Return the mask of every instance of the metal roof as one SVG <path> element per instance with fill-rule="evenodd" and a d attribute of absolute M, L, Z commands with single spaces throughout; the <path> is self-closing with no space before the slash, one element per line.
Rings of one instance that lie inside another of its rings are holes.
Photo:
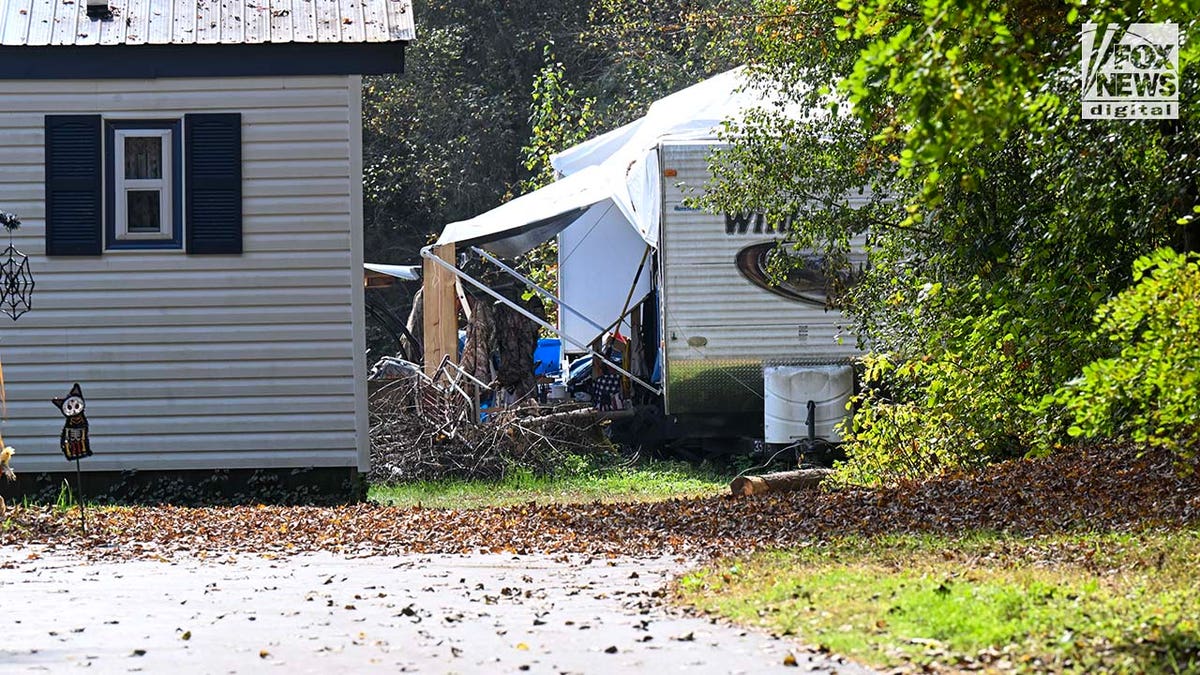
<path fill-rule="evenodd" d="M 415 35 L 411 0 L 110 0 L 112 20 L 92 20 L 86 14 L 87 0 L 0 0 L 0 46 L 168 45 L 294 43 L 373 43 L 411 41 Z"/>

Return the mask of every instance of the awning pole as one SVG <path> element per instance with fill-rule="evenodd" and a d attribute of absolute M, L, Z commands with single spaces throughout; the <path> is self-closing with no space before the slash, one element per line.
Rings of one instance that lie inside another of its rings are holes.
<path fill-rule="evenodd" d="M 607 333 L 606 329 L 581 312 L 568 305 L 558 297 L 541 287 L 533 281 L 485 251 L 477 247 L 471 247 L 471 250 L 509 274 L 523 282 L 534 291 L 582 319 L 602 334 Z"/>
<path fill-rule="evenodd" d="M 651 251 L 651 247 L 647 245 L 644 252 L 630 289 L 626 299 L 620 316 L 614 326 L 618 325 L 624 320 L 625 316 L 630 310 L 630 303 L 647 260 Z M 606 332 L 612 328 L 604 330 Z"/>
<path fill-rule="evenodd" d="M 440 258 L 431 251 L 432 247 L 428 246 L 420 250 L 422 257 L 445 269 L 459 278 L 471 284 L 535 323 L 577 347 L 589 353 L 657 396 L 661 394 L 661 390 L 646 382 L 598 352 L 572 338 L 545 321 L 459 269 L 454 265 Z"/>

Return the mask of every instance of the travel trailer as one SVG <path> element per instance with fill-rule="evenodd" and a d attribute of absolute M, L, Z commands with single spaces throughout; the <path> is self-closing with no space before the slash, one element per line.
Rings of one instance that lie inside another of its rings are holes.
<path fill-rule="evenodd" d="M 631 400 L 639 403 L 632 432 L 642 441 L 682 438 L 754 438 L 775 445 L 840 440 L 835 426 L 844 416 L 855 383 L 851 361 L 859 352 L 842 314 L 827 307 L 828 281 L 819 260 L 811 256 L 785 281 L 774 283 L 766 268 L 771 255 L 805 255 L 778 246 L 783 236 L 763 214 L 716 214 L 693 207 L 687 198 L 702 191 L 710 176 L 709 158 L 723 143 L 718 133 L 724 120 L 763 99 L 747 89 L 740 69 L 716 77 L 653 104 L 647 117 L 559 154 L 552 160 L 562 179 L 475 218 L 447 226 L 436 244 L 423 251 L 428 270 L 459 276 L 459 284 L 486 288 L 455 265 L 464 257 L 476 256 L 527 282 L 504 261 L 557 236 L 559 294 L 541 293 L 558 305 L 558 324 L 546 327 L 561 335 L 565 360 L 588 353 L 628 380 Z M 605 341 L 626 345 L 623 351 L 601 346 Z M 867 196 L 847 196 L 850 206 Z M 864 259 L 852 256 L 852 266 Z"/>

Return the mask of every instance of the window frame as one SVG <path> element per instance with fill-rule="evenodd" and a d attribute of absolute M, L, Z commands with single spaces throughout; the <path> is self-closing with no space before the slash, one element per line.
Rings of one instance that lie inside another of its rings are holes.
<path fill-rule="evenodd" d="M 105 168 L 103 177 L 105 200 L 105 250 L 138 249 L 183 249 L 185 223 L 183 213 L 184 189 L 182 118 L 170 119 L 142 120 L 127 119 L 104 119 L 104 154 Z M 124 179 L 124 138 L 143 137 L 163 137 L 162 179 L 128 180 Z M 128 219 L 126 190 L 155 189 L 160 191 L 160 233 L 128 232 Z"/>
<path fill-rule="evenodd" d="M 174 225 L 171 215 L 173 201 L 171 173 L 174 166 L 171 145 L 173 134 L 171 129 L 116 129 L 114 134 L 115 172 L 114 180 L 115 240 L 168 240 L 172 238 Z M 128 138 L 160 138 L 160 178 L 132 179 L 125 175 Z M 157 232 L 129 232 L 128 195 L 129 191 L 157 191 L 159 195 L 159 223 Z"/>

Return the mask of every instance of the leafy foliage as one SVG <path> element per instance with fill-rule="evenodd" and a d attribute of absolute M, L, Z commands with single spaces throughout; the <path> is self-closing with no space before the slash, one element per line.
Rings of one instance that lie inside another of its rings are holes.
<path fill-rule="evenodd" d="M 1062 389 L 1056 398 L 1071 414 L 1075 420 L 1068 433 L 1089 436 L 1127 434 L 1135 440 L 1174 451 L 1185 457 L 1194 457 L 1200 438 L 1200 302 L 1200 256 L 1179 254 L 1167 248 L 1138 259 L 1132 268 L 1135 284 L 1104 304 L 1096 313 L 1097 336 L 1120 346 L 1120 354 L 1086 364 L 1081 376 Z"/>
<path fill-rule="evenodd" d="M 534 175 L 522 185 L 527 190 L 533 190 L 552 182 L 555 177 L 551 159 L 554 154 L 584 140 L 590 135 L 592 119 L 594 115 L 595 98 L 582 98 L 566 79 L 565 67 L 548 45 L 544 51 L 545 64 L 534 79 L 530 112 L 531 138 L 523 148 L 524 167 Z"/>
<path fill-rule="evenodd" d="M 754 39 L 758 75 L 785 94 L 785 107 L 729 129 L 731 149 L 720 156 L 706 206 L 725 211 L 759 210 L 778 220 L 794 214 L 791 241 L 797 247 L 826 250 L 836 263 L 857 237 L 864 237 L 870 256 L 865 276 L 841 299 L 866 346 L 884 357 L 859 405 L 849 456 L 872 478 L 894 457 L 898 476 L 1047 448 L 1069 440 L 1065 426 L 1040 402 L 1091 361 L 1111 355 L 1112 346 L 1090 340 L 1095 306 L 1130 285 L 1130 265 L 1143 252 L 1165 245 L 1200 246 L 1196 223 L 1184 222 L 1198 201 L 1200 121 L 1196 74 L 1200 43 L 1191 40 L 1181 47 L 1181 119 L 1141 123 L 1080 120 L 1078 23 L 1176 19 L 1183 34 L 1195 31 L 1197 11 L 1189 0 L 1144 8 L 1140 3 L 1106 3 L 1097 7 L 1038 1 L 1004 5 L 978 0 L 840 0 L 839 4 L 763 0 Z M 846 208 L 845 196 L 860 191 L 868 197 L 861 209 Z M 797 107 L 829 112 L 801 118 L 789 113 Z"/>

